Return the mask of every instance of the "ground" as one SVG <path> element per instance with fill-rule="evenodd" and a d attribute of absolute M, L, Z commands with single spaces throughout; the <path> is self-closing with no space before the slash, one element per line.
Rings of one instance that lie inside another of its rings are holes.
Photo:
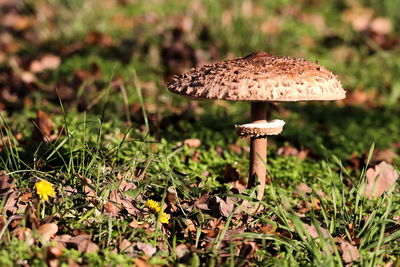
<path fill-rule="evenodd" d="M 105 266 L 162 266 L 321 266 L 398 266 L 400 262 L 400 197 L 398 184 L 400 141 L 400 83 L 398 79 L 400 67 L 400 2 L 393 0 L 315 1 L 311 0 L 163 1 L 104 0 L 72 1 L 54 0 L 0 1 L 0 266 L 66 266 L 70 265 Z M 249 155 L 249 142 L 236 136 L 234 125 L 249 122 L 250 108 L 248 103 L 221 101 L 192 101 L 169 93 L 165 85 L 173 76 L 196 66 L 249 54 L 255 51 L 265 51 L 278 55 L 302 57 L 319 63 L 335 73 L 347 92 L 347 98 L 342 101 L 302 103 L 274 103 L 269 106 L 269 116 L 287 122 L 282 134 L 268 139 L 268 163 L 269 182 L 263 201 L 256 201 L 254 189 L 246 189 Z M 255 212 L 250 206 L 260 206 Z"/>

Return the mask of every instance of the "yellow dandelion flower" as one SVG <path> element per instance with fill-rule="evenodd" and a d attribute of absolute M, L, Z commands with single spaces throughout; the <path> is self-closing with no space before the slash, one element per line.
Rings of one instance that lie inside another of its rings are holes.
<path fill-rule="evenodd" d="M 168 214 L 163 211 L 162 211 L 159 216 L 159 218 L 160 222 L 164 224 L 168 224 L 169 223 L 170 215 Z"/>
<path fill-rule="evenodd" d="M 149 199 L 145 204 L 151 211 L 155 213 L 159 213 L 161 210 L 160 204 L 157 202 L 153 200 Z"/>
<path fill-rule="evenodd" d="M 43 181 L 36 182 L 35 185 L 36 191 L 40 198 L 41 199 L 45 201 L 49 201 L 49 197 L 53 197 L 57 194 L 56 193 L 53 186 L 50 182 L 41 180 Z"/>

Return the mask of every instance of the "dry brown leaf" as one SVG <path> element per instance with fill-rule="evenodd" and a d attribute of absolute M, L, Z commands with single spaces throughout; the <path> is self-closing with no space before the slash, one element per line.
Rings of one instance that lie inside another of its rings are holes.
<path fill-rule="evenodd" d="M 389 149 L 381 150 L 377 149 L 375 150 L 371 159 L 371 162 L 379 162 L 384 161 L 390 164 L 393 163 L 394 159 L 397 155 L 391 148 L 387 148 Z"/>
<path fill-rule="evenodd" d="M 311 193 L 312 191 L 312 190 L 308 185 L 304 183 L 300 183 L 300 184 L 296 186 L 296 192 L 298 192 L 301 196 L 306 197 L 308 193 Z"/>
<path fill-rule="evenodd" d="M 3 211 L 6 212 L 8 211 L 12 213 L 13 215 L 18 209 L 18 204 L 17 206 L 18 198 L 20 193 L 16 191 L 14 191 L 9 195 L 5 204 L 3 208 Z"/>
<path fill-rule="evenodd" d="M 63 252 L 63 250 L 65 247 L 64 245 L 58 242 L 53 246 L 48 248 L 48 251 L 46 259 L 47 264 L 51 267 L 55 267 L 60 266 L 59 262 L 59 258 L 62 256 Z"/>
<path fill-rule="evenodd" d="M 116 214 L 120 212 L 120 207 L 122 203 L 121 196 L 120 198 L 118 190 L 112 190 L 110 193 L 109 197 L 110 201 L 107 202 L 106 205 L 105 209 L 107 212 L 108 213 L 116 215 Z M 108 203 L 110 204 L 107 205 L 107 203 Z"/>
<path fill-rule="evenodd" d="M 197 229 L 195 223 L 190 219 L 186 219 L 186 223 L 187 227 L 185 230 L 185 232 L 189 231 L 191 232 L 195 232 Z"/>
<path fill-rule="evenodd" d="M 119 245 L 118 247 L 119 251 L 119 252 L 124 253 L 129 253 L 133 252 L 133 249 L 132 242 L 128 241 L 130 240 L 124 239 L 123 239 Z"/>
<path fill-rule="evenodd" d="M 99 248 L 96 244 L 91 241 L 91 235 L 82 234 L 81 235 L 73 236 L 67 235 L 55 236 L 54 241 L 60 242 L 65 244 L 70 247 L 74 248 L 82 252 L 86 253 L 95 252 L 99 250 Z"/>
<path fill-rule="evenodd" d="M 364 193 L 366 197 L 371 199 L 380 197 L 383 193 L 391 188 L 396 182 L 399 176 L 396 170 L 389 164 L 383 161 L 374 167 L 376 168 L 369 168 L 366 173 L 367 183 Z"/>
<path fill-rule="evenodd" d="M 27 84 L 35 83 L 37 80 L 36 76 L 32 73 L 27 71 L 23 71 L 22 73 L 21 71 L 20 77 L 23 82 Z"/>
<path fill-rule="evenodd" d="M 194 152 L 191 157 L 191 160 L 197 163 L 201 162 L 200 161 L 200 152 L 201 151 L 198 150 L 194 151 Z"/>
<path fill-rule="evenodd" d="M 54 223 L 48 223 L 41 225 L 38 229 L 38 231 L 42 236 L 44 240 L 49 241 L 58 231 L 58 226 Z"/>
<path fill-rule="evenodd" d="M 130 227 L 135 229 L 139 227 L 138 221 L 135 219 L 133 219 L 131 223 L 129 225 Z"/>
<path fill-rule="evenodd" d="M 196 200 L 194 204 L 198 209 L 203 210 L 208 210 L 210 209 L 208 205 L 208 202 L 210 197 L 208 193 L 207 193 L 203 195 L 197 200 Z"/>
<path fill-rule="evenodd" d="M 91 32 L 86 36 L 85 41 L 88 45 L 99 45 L 104 47 L 108 47 L 112 45 L 113 41 L 112 42 L 112 37 L 109 35 L 98 32 Z"/>
<path fill-rule="evenodd" d="M 62 248 L 63 250 L 63 246 L 58 243 L 56 244 L 58 245 L 49 248 L 49 252 L 53 257 L 57 258 L 61 257 L 63 253 Z"/>
<path fill-rule="evenodd" d="M 130 197 L 126 196 L 125 195 L 125 200 L 124 198 L 121 202 L 122 207 L 131 215 L 135 215 L 135 216 L 139 214 L 140 212 L 134 205 L 132 199 Z"/>
<path fill-rule="evenodd" d="M 178 198 L 177 192 L 173 186 L 169 186 L 167 190 L 166 203 L 170 208 L 173 212 L 176 212 L 178 209 L 176 205 L 175 206 L 175 202 Z"/>
<path fill-rule="evenodd" d="M 34 237 L 33 237 L 31 229 L 26 227 L 18 227 L 16 228 L 10 232 L 11 237 L 12 236 L 16 236 L 19 240 L 24 241 L 29 245 L 29 246 L 34 244 Z"/>
<path fill-rule="evenodd" d="M 136 245 L 138 249 L 144 252 L 146 256 L 152 257 L 151 256 L 158 250 L 155 247 L 150 244 L 142 242 L 138 242 Z"/>
<path fill-rule="evenodd" d="M 136 189 L 138 187 L 134 184 L 136 183 L 130 182 L 126 182 L 126 180 L 122 179 L 121 178 L 121 182 L 119 186 L 119 190 L 123 191 L 121 192 L 125 192 L 127 191 Z"/>
<path fill-rule="evenodd" d="M 342 15 L 342 19 L 346 22 L 350 23 L 353 26 L 354 30 L 359 31 L 359 32 L 367 30 L 370 23 L 374 15 L 374 11 L 372 8 L 368 8 L 360 6 L 355 6 L 350 9 L 345 10 Z"/>
<path fill-rule="evenodd" d="M 301 149 L 300 151 L 294 147 L 289 145 L 284 145 L 286 146 L 281 147 L 277 150 L 277 154 L 280 156 L 294 156 L 300 159 L 306 159 L 309 153 L 309 150 L 305 149 Z"/>
<path fill-rule="evenodd" d="M 236 181 L 240 179 L 240 174 L 237 168 L 236 168 L 230 164 L 226 164 L 224 171 L 224 174 L 223 178 L 224 178 L 223 182 L 225 183 L 232 182 Z"/>
<path fill-rule="evenodd" d="M 139 258 L 135 258 L 134 261 L 135 265 L 138 267 L 152 267 L 153 265 L 149 263 L 144 260 Z"/>
<path fill-rule="evenodd" d="M 240 145 L 236 144 L 228 144 L 227 146 L 229 150 L 237 154 L 241 154 L 242 152 L 242 147 Z"/>
<path fill-rule="evenodd" d="M 250 241 L 246 242 L 245 242 L 243 246 L 242 246 L 240 250 L 239 255 L 244 258 L 251 258 L 253 257 L 255 252 L 258 250 L 258 246 L 256 242 Z"/>
<path fill-rule="evenodd" d="M 243 233 L 247 228 L 247 226 L 243 224 L 241 226 L 229 229 L 225 232 L 225 234 L 223 238 L 224 241 L 229 241 L 240 238 L 236 236 L 239 234 Z"/>
<path fill-rule="evenodd" d="M 312 238 L 317 238 L 319 235 L 316 227 L 315 226 L 307 225 L 309 224 L 304 224 L 305 227 L 307 231 Z M 330 236 L 329 231 L 326 229 L 319 226 L 319 228 L 322 234 L 322 236 L 326 238 Z"/>
<path fill-rule="evenodd" d="M 0 195 L 6 194 L 11 188 L 11 184 L 9 182 L 9 177 L 5 172 L 1 172 L 3 173 L 0 173 Z"/>
<path fill-rule="evenodd" d="M 360 254 L 356 246 L 355 246 L 351 244 L 347 241 L 342 239 L 341 241 L 340 239 L 340 248 L 342 252 L 342 258 L 344 262 L 348 264 L 358 260 L 360 258 Z"/>
<path fill-rule="evenodd" d="M 371 22 L 369 27 L 371 28 L 369 29 L 375 33 L 382 35 L 386 35 L 392 32 L 392 25 L 391 21 L 387 18 L 383 17 L 375 17 Z"/>
<path fill-rule="evenodd" d="M 16 31 L 22 31 L 26 30 L 31 27 L 33 23 L 32 19 L 26 16 L 21 16 L 21 15 L 14 12 L 9 12 L 4 15 L 2 15 L 0 21 L 0 25 L 7 27 L 9 27 Z"/>
<path fill-rule="evenodd" d="M 278 34 L 282 29 L 282 27 L 284 20 L 282 17 L 278 16 L 269 16 L 260 26 L 260 30 L 264 33 L 269 34 L 267 35 L 272 36 Z"/>
<path fill-rule="evenodd" d="M 103 208 L 104 213 L 116 216 L 119 212 L 120 210 L 116 205 L 109 201 L 107 201 L 104 206 L 104 210 Z"/>
<path fill-rule="evenodd" d="M 46 142 L 50 142 L 55 140 L 57 137 L 57 135 L 52 135 L 54 131 L 53 123 L 52 122 L 48 115 L 44 112 L 40 110 L 39 109 L 36 113 L 36 117 L 35 122 L 36 124 L 33 130 L 33 131 L 32 135 L 35 140 L 41 140 Z"/>
<path fill-rule="evenodd" d="M 196 148 L 200 147 L 201 143 L 201 141 L 199 139 L 195 138 L 190 138 L 192 139 L 188 139 L 184 140 L 184 145 L 186 145 L 191 148 Z"/>
<path fill-rule="evenodd" d="M 179 259 L 185 256 L 189 251 L 189 249 L 186 244 L 180 244 L 175 247 L 175 252 L 178 258 Z"/>
<path fill-rule="evenodd" d="M 48 54 L 43 56 L 39 59 L 33 60 L 30 65 L 30 71 L 34 73 L 42 72 L 43 71 L 48 70 L 52 70 L 57 69 L 61 62 L 61 61 L 60 57 L 55 55 Z"/>
<path fill-rule="evenodd" d="M 261 226 L 260 229 L 262 233 L 267 234 L 276 234 L 277 226 L 270 224 L 266 224 L 265 226 Z"/>
<path fill-rule="evenodd" d="M 228 217 L 233 210 L 234 206 L 234 203 L 230 197 L 227 197 L 225 201 L 217 196 L 215 198 L 217 205 L 218 203 L 219 210 L 222 216 L 227 217 Z"/>
<path fill-rule="evenodd" d="M 365 105 L 369 107 L 373 107 L 377 105 L 377 96 L 378 94 L 376 90 L 372 90 L 366 91 L 361 88 L 358 87 L 353 91 L 347 93 L 345 99 L 340 101 L 340 105 L 346 104 L 349 105 Z"/>

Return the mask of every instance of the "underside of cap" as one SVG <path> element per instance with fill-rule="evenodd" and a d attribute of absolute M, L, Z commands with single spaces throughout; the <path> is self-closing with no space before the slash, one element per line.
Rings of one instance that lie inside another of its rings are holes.
<path fill-rule="evenodd" d="M 271 135 L 277 135 L 281 133 L 283 129 L 283 127 L 285 123 L 283 120 L 273 120 L 269 122 L 259 123 L 251 123 L 240 125 L 235 125 L 236 130 L 238 135 L 242 137 L 256 137 L 254 138 L 261 137 Z"/>
<path fill-rule="evenodd" d="M 187 96 L 192 98 L 230 100 L 235 101 L 297 101 L 320 100 L 337 100 L 345 98 L 345 92 L 336 76 L 331 72 L 325 68 L 319 65 L 300 58 L 295 58 L 275 56 L 264 52 L 258 52 L 245 57 L 221 62 L 211 65 L 206 65 L 192 70 L 177 77 L 168 85 L 168 89 L 174 93 Z"/>

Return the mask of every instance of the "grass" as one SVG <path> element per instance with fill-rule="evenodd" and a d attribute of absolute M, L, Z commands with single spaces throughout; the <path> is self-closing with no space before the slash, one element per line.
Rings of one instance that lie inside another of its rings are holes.
<path fill-rule="evenodd" d="M 382 266 L 389 263 L 399 266 L 400 250 L 400 198 L 398 184 L 375 200 L 364 197 L 367 169 L 375 165 L 373 154 L 388 149 L 399 154 L 399 86 L 397 79 L 400 69 L 398 45 L 383 50 L 368 34 L 354 30 L 341 16 L 352 6 L 345 1 L 234 1 L 148 1 L 142 2 L 86 1 L 24 1 L 17 10 L 26 17 L 48 14 L 23 33 L 9 31 L 20 48 L 12 55 L 27 62 L 18 67 L 28 71 L 28 63 L 42 53 L 54 53 L 62 58 L 59 68 L 35 74 L 38 81 L 33 86 L 20 82 L 15 65 L 0 61 L 0 70 L 7 79 L 0 75 L 0 86 L 14 89 L 17 101 L 1 96 L 0 138 L 10 143 L 0 145 L 0 168 L 15 182 L 15 187 L 0 199 L 0 266 L 24 265 L 39 266 L 52 263 L 64 266 L 75 262 L 81 265 L 108 266 L 152 265 L 187 266 L 345 266 Z M 376 92 L 377 97 L 356 103 L 285 104 L 272 111 L 272 118 L 284 118 L 286 125 L 283 134 L 269 139 L 267 168 L 271 179 L 263 201 L 254 200 L 254 190 L 242 189 L 239 181 L 246 180 L 248 161 L 248 143 L 236 136 L 233 126 L 249 119 L 249 107 L 246 103 L 204 102 L 189 105 L 188 101 L 167 93 L 162 80 L 169 67 L 162 62 L 160 51 L 168 44 L 173 28 L 184 22 L 182 41 L 210 61 L 263 50 L 282 55 L 300 56 L 317 61 L 339 75 L 347 91 Z M 398 37 L 399 7 L 390 1 L 359 1 L 358 3 L 374 9 L 375 15 L 390 19 L 393 26 L 392 38 Z M 55 140 L 51 142 L 35 139 L 33 132 L 38 128 L 36 110 L 43 110 L 52 122 Z M 39 202 L 33 186 L 40 178 L 55 185 L 57 197 L 46 203 Z M 91 251 L 71 242 L 61 249 L 58 240 L 64 235 L 79 237 L 85 235 L 99 248 Z M 164 224 L 144 204 L 149 199 L 157 200 L 170 216 L 169 224 Z M 39 234 L 40 225 L 53 222 L 59 227 L 56 237 L 48 241 Z M 309 150 L 308 157 L 283 156 L 278 150 L 285 145 Z M 240 208 L 247 202 L 258 203 L 264 209 L 257 214 Z M 346 243 L 356 247 L 360 257 L 346 260 Z M 112 38 L 110 43 L 101 39 L 91 43 L 85 38 L 94 33 Z M 196 148 L 182 144 L 188 138 L 198 138 L 202 144 Z M 399 157 L 394 155 L 392 164 L 398 172 Z M 323 17 L 325 28 L 311 21 Z M 311 189 L 300 194 L 298 187 L 305 184 Z M 18 202 L 9 207 L 12 191 Z M 76 51 L 67 53 L 73 46 Z"/>

